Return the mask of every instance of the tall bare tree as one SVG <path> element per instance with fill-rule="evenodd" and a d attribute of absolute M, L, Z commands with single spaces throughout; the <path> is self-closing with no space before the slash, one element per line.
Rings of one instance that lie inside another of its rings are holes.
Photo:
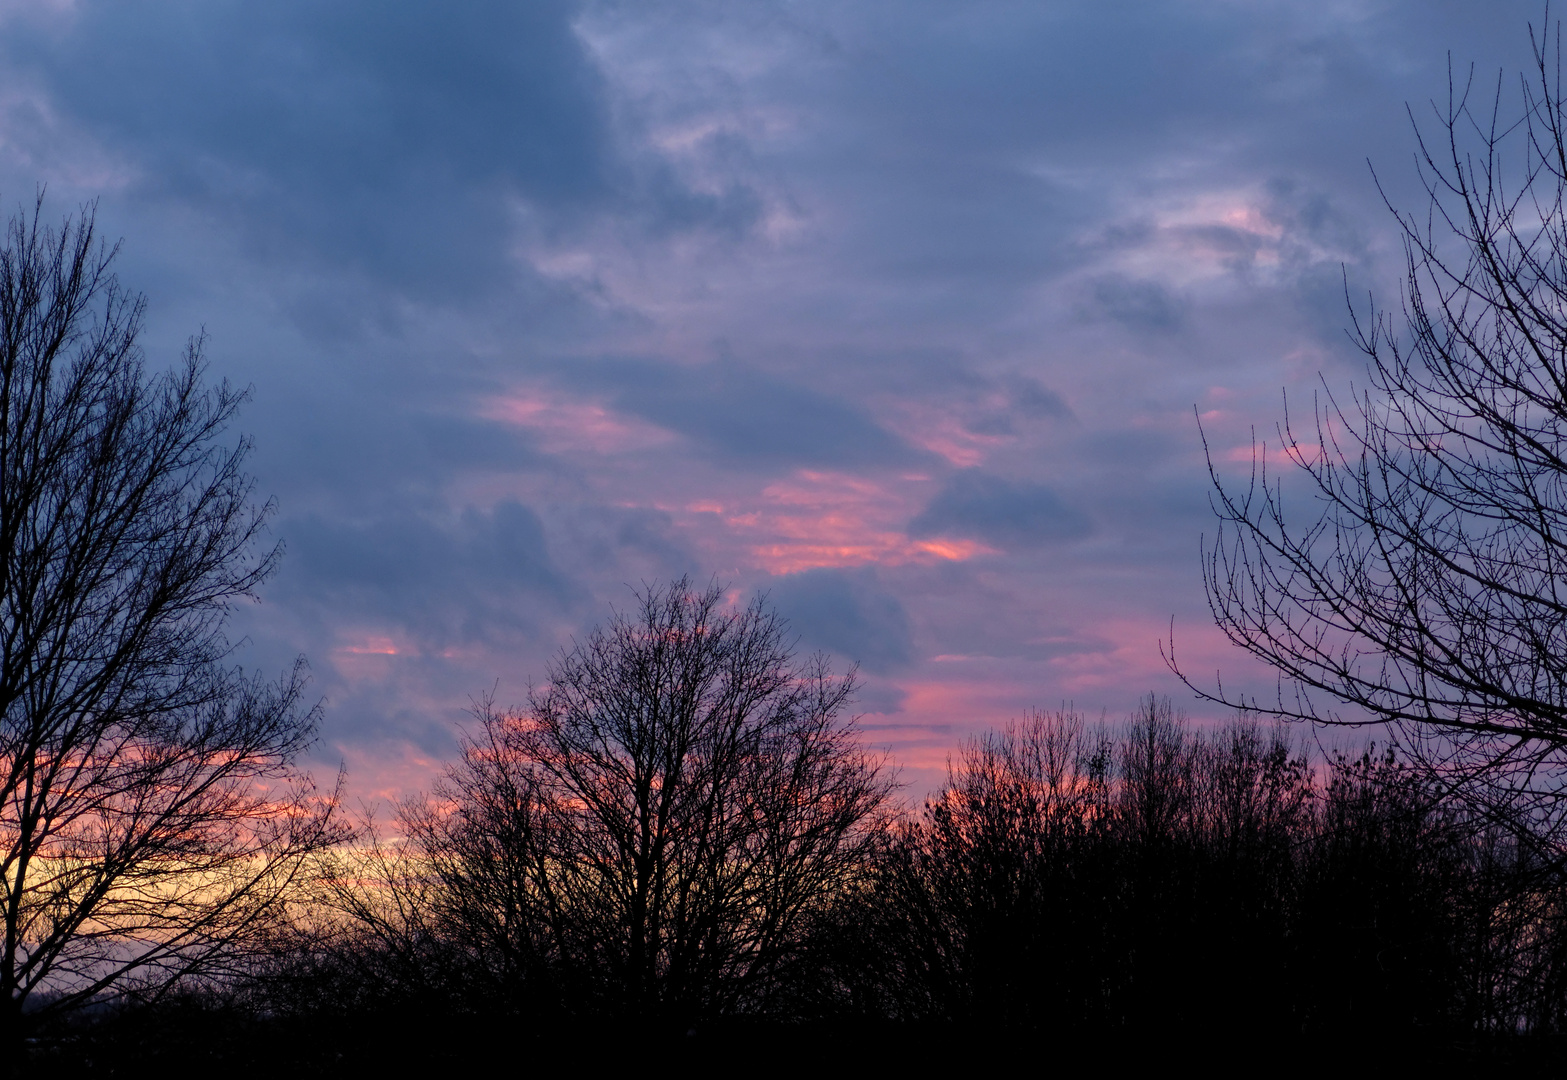
<path fill-rule="evenodd" d="M 1420 170 L 1429 200 L 1420 213 L 1395 213 L 1404 238 L 1407 274 L 1400 319 L 1375 309 L 1355 320 L 1355 338 L 1369 360 L 1370 386 L 1343 396 L 1327 391 L 1306 430 L 1285 422 L 1279 431 L 1291 481 L 1301 481 L 1286 514 L 1286 489 L 1259 453 L 1250 488 L 1229 488 L 1213 470 L 1220 534 L 1205 556 L 1205 580 L 1214 617 L 1229 639 L 1279 671 L 1279 693 L 1271 700 L 1200 686 L 1205 696 L 1276 716 L 1334 723 L 1386 722 L 1401 727 L 1404 742 L 1449 780 L 1511 810 L 1552 817 L 1567 756 L 1567 105 L 1560 90 L 1559 29 L 1534 38 L 1536 71 L 1520 81 L 1518 98 L 1474 94 L 1473 81 L 1451 80 L 1446 105 L 1435 105 L 1435 139 L 1417 130 Z M 1317 509 L 1295 517 L 1312 495 Z"/>
<path fill-rule="evenodd" d="M 682 579 L 639 592 L 635 611 L 616 615 L 558 657 L 522 711 L 481 708 L 482 728 L 436 795 L 452 813 L 411 812 L 404 815 L 462 940 L 487 943 L 488 963 L 510 984 L 558 979 L 548 992 L 584 1007 L 670 1023 L 775 1006 L 778 993 L 801 982 L 812 936 L 835 898 L 863 872 L 892 784 L 845 715 L 854 677 L 834 678 L 823 659 L 794 660 L 784 622 L 761 601 L 729 610 L 719 587 L 698 591 Z"/>
<path fill-rule="evenodd" d="M 10 219 L 0 250 L 0 933 L 0 1039 L 17 1040 L 25 1019 L 133 990 L 152 994 L 213 971 L 275 915 L 304 854 L 333 839 L 332 799 L 318 799 L 294 763 L 313 735 L 315 712 L 300 706 L 301 670 L 271 685 L 234 668 L 223 628 L 227 609 L 268 576 L 278 552 L 256 545 L 269 507 L 254 505 L 243 463 L 249 444 L 220 441 L 243 397 L 225 384 L 204 388 L 199 339 L 174 371 L 148 376 L 138 344 L 144 300 L 122 289 L 109 269 L 116 251 L 96 240 L 91 208 L 51 229 L 37 208 Z"/>

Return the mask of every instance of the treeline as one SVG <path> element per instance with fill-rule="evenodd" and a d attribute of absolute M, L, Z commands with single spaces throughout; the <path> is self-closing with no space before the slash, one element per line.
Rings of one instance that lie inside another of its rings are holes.
<path fill-rule="evenodd" d="M 878 1043 L 931 1056 L 1023 1045 L 1073 1059 L 1096 1047 L 1220 1056 L 1283 1048 L 1531 1058 L 1550 1053 L 1567 1022 L 1567 882 L 1557 847 L 1528 822 L 1470 802 L 1468 789 L 1383 747 L 1327 756 L 1297 739 L 1303 728 L 1265 725 L 1243 714 L 1219 729 L 1194 729 L 1164 700 L 1151 697 L 1125 722 L 1089 724 L 1072 712 L 1037 714 L 963 745 L 942 788 L 918 807 L 902 806 L 889 764 L 869 753 L 846 710 L 855 682 L 793 655 L 785 623 L 759 599 L 741 610 L 683 580 L 643 591 L 638 604 L 563 652 L 520 710 L 481 704 L 477 728 L 436 788 L 304 863 L 285 897 L 286 916 L 233 952 L 220 974 L 150 984 L 35 1029 L 37 1066 L 111 1062 L 321 1071 L 340 1063 L 479 1062 L 487 1056 L 589 1048 L 600 1060 L 660 1046 L 718 1060 L 763 1036 L 774 1054 L 806 1059 L 824 1047 Z"/>
<path fill-rule="evenodd" d="M 1149 700 L 1119 733 L 1090 729 L 1072 713 L 1040 715 L 966 745 L 941 792 L 893 832 L 870 876 L 874 884 L 846 904 L 844 951 L 832 970 L 840 1000 L 867 1014 L 1046 1033 L 1232 1032 L 1234 1037 L 1318 1042 L 1395 1040 L 1421 1032 L 1450 1042 L 1561 1030 L 1567 1001 L 1563 882 L 1559 866 L 1538 854 L 1530 838 L 1488 822 L 1387 750 L 1315 761 L 1282 729 L 1242 718 L 1210 734 L 1191 731 L 1165 701 Z"/>
<path fill-rule="evenodd" d="M 1219 1056 L 1252 1048 L 1364 1048 L 1439 1056 L 1544 1053 L 1567 1020 L 1567 907 L 1561 870 L 1524 835 L 1483 818 L 1389 750 L 1314 757 L 1284 728 L 1242 717 L 1215 731 L 1194 730 L 1163 700 L 1149 699 L 1120 727 L 1092 726 L 1070 711 L 1038 715 L 968 742 L 950 764 L 948 782 L 916 811 L 867 816 L 829 881 L 793 882 L 814 891 L 781 928 L 763 896 L 723 910 L 716 896 L 681 909 L 689 921 L 657 929 L 659 959 L 640 988 L 621 896 L 550 897 L 536 887 L 545 868 L 522 865 L 543 852 L 527 794 L 504 782 L 504 747 L 477 741 L 436 799 L 406 804 L 385 838 L 335 857 L 288 939 L 222 999 L 186 1000 L 184 1026 L 149 1025 L 145 1010 L 94 1035 L 109 1046 L 165 1029 L 182 1048 L 220 1032 L 289 1031 L 288 1045 L 268 1049 L 313 1065 L 342 1056 L 461 1058 L 497 1046 L 541 1046 L 588 1037 L 598 1055 L 653 1039 L 694 1051 L 788 1028 L 804 1040 L 779 1050 L 788 1056 L 815 1042 L 912 1039 L 928 1053 L 1024 1040 L 1069 1051 L 1109 1043 Z M 227 1047 L 232 1057 L 269 1044 L 251 1038 Z"/>
<path fill-rule="evenodd" d="M 668 954 L 642 997 L 629 992 L 634 960 L 623 922 L 603 921 L 616 902 L 553 913 L 520 860 L 538 854 L 518 793 L 499 785 L 446 789 L 447 807 L 407 805 L 395 831 L 407 838 L 344 857 L 324 899 L 331 914 L 255 984 L 271 1010 L 296 1015 L 402 1011 L 535 1030 L 597 1018 L 677 1033 L 731 1020 L 911 1026 L 1046 1035 L 1119 1034 L 1139 1038 L 1205 1032 L 1235 1039 L 1373 1043 L 1421 1038 L 1471 1048 L 1520 1034 L 1556 1034 L 1567 1020 L 1567 901 L 1561 870 L 1516 832 L 1486 821 L 1388 750 L 1315 760 L 1282 729 L 1242 718 L 1214 732 L 1193 731 L 1165 701 L 1151 699 L 1119 730 L 1091 727 L 1073 713 L 1040 714 L 967 743 L 951 766 L 947 784 L 915 812 L 868 821 L 853 859 L 781 929 L 760 909 L 662 929 Z"/>

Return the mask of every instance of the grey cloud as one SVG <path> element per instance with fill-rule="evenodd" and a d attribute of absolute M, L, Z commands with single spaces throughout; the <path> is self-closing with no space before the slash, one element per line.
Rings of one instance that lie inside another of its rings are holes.
<path fill-rule="evenodd" d="M 877 184 L 845 186 L 855 208 L 853 244 L 874 251 L 879 275 L 988 284 L 950 299 L 979 318 L 1016 298 L 1014 290 L 1071 268 L 1073 236 L 1097 217 L 1142 162 L 1169 154 L 1184 157 L 1216 131 L 1230 132 L 1260 116 L 1256 86 L 1269 81 L 1270 67 L 1253 50 L 1253 39 L 1268 16 L 1239 17 L 1227 8 L 1136 3 L 1120 5 L 973 6 L 957 34 L 949 12 L 931 5 L 850 7 L 842 20 L 853 27 L 854 45 L 819 92 L 830 92 L 837 160 L 819 167 L 878 176 Z"/>
<path fill-rule="evenodd" d="M 289 548 L 279 573 L 264 591 L 265 604 L 238 612 L 234 629 L 252 640 L 246 661 L 271 669 L 286 666 L 302 648 L 314 661 L 317 691 L 327 696 L 331 738 L 373 746 L 388 739 L 407 738 L 428 753 L 447 758 L 454 752 L 453 731 L 466 720 L 470 699 L 496 685 L 510 703 L 521 697 L 530 679 L 544 678 L 552 652 L 568 633 L 585 631 L 626 600 L 625 585 L 703 571 L 671 532 L 668 515 L 636 508 L 593 506 L 547 508 L 548 523 L 531 508 L 513 501 L 447 516 L 436 507 L 414 508 L 406 497 L 378 515 L 348 519 L 342 514 L 299 515 L 281 522 L 276 531 Z M 400 650 L 395 657 L 344 655 L 343 648 L 385 634 Z"/>
<path fill-rule="evenodd" d="M 1073 415 L 1071 409 L 1059 395 L 1035 379 L 1025 375 L 1014 373 L 1003 377 L 1002 384 L 1006 391 L 1011 407 L 1025 417 L 1032 419 L 1071 419 Z"/>
<path fill-rule="evenodd" d="M 1035 379 L 1012 372 L 993 383 L 981 383 L 980 388 L 989 393 L 977 394 L 985 402 L 978 407 L 969 409 L 962 422 L 965 430 L 982 435 L 1011 435 L 1019 433 L 1020 421 L 1024 427 L 1041 422 L 1071 419 L 1073 414 L 1062 398 Z M 998 387 L 1003 400 L 999 407 L 992 402 Z"/>
<path fill-rule="evenodd" d="M 533 609 L 540 605 L 557 610 L 575 597 L 579 588 L 557 570 L 549 554 L 540 518 L 532 509 L 515 502 L 502 502 L 489 512 L 468 509 L 454 522 L 442 523 L 406 510 L 356 524 L 312 515 L 282 522 L 278 528 L 290 551 L 271 595 L 290 604 L 316 607 L 333 620 L 354 621 L 376 620 L 389 627 L 404 628 L 432 648 L 487 640 L 534 627 Z"/>
<path fill-rule="evenodd" d="M 78 1 L 63 15 L 6 22 L 0 42 L 0 180 L 25 196 L 38 175 L 90 177 L 52 190 L 74 200 L 103 184 L 106 234 L 121 234 L 156 314 L 180 306 L 178 337 L 208 319 L 218 359 L 249 349 L 258 396 L 242 421 L 255 437 L 261 490 L 278 494 L 290 553 L 260 606 L 280 663 L 304 647 L 327 679 L 343 631 L 377 625 L 474 647 L 399 657 L 386 686 L 343 670 L 327 723 L 367 738 L 411 730 L 502 674 L 514 690 L 568 629 L 596 622 L 629 583 L 752 565 L 751 536 L 657 508 L 753 497 L 769 478 L 794 467 L 932 474 L 951 480 L 908 530 L 963 535 L 1015 550 L 1097 532 L 1097 539 L 1036 558 L 788 575 L 773 584 L 806 640 L 902 676 L 938 682 L 974 665 L 914 657 L 909 620 L 932 653 L 1017 658 L 1008 677 L 1050 701 L 1068 668 L 1041 662 L 1073 649 L 1110 663 L 1123 642 L 1096 642 L 1072 629 L 1178 611 L 1206 619 L 1192 554 L 1209 519 L 1190 401 L 1223 385 L 1266 432 L 1304 333 L 1343 342 L 1341 252 L 1356 288 L 1396 286 L 1397 250 L 1364 162 L 1372 154 L 1395 204 L 1422 207 L 1402 105 L 1443 91 L 1445 55 L 1518 69 L 1539 1 L 1474 4 L 1036 4 L 801 0 L 790 5 L 540 0 L 465 4 L 210 0 Z M 545 454 L 518 430 L 454 415 L 497 387 L 547 378 L 685 436 L 648 450 L 636 469 L 568 449 Z M 1286 232 L 1266 273 L 1251 274 L 1257 237 L 1221 228 L 1187 238 L 1227 252 L 1238 275 L 1222 293 L 1161 294 L 1134 260 L 1106 260 L 1107 246 L 1149 244 L 1169 210 L 1217 193 L 1256 202 Z M 937 414 L 978 434 L 1038 436 L 988 449 L 986 470 L 956 473 L 879 425 L 859 395 L 901 415 Z M 593 297 L 573 278 L 529 278 L 511 255 L 534 238 L 607 268 Z M 545 362 L 539 357 L 622 355 L 660 341 L 685 358 L 726 337 L 745 363 Z M 1114 268 L 1132 276 L 1088 279 L 1081 300 L 1148 337 L 1116 335 L 1061 314 L 1061 283 Z M 503 490 L 548 490 L 550 502 L 464 513 L 451 507 L 490 477 Z M 1088 706 L 1146 689 L 1103 685 Z M 34 164 L 61 158 L 92 165 L 73 174 Z M 589 51 L 574 26 L 607 31 Z M 1072 409 L 1045 384 L 1071 387 Z"/>
<path fill-rule="evenodd" d="M 1369 279 L 1376 275 L 1379 260 L 1368 245 L 1367 235 L 1326 192 L 1309 189 L 1293 178 L 1275 177 L 1267 183 L 1269 218 L 1285 228 L 1285 244 L 1281 253 L 1292 271 L 1295 306 L 1320 343 L 1356 376 L 1362 370 L 1364 361 L 1346 333 L 1351 323 L 1349 300 L 1364 298 Z"/>
<path fill-rule="evenodd" d="M 1118 275 L 1107 275 L 1096 280 L 1092 287 L 1092 296 L 1098 313 L 1129 328 L 1142 331 L 1166 331 L 1179 328 L 1185 320 L 1184 308 L 1168 290 L 1157 282 L 1133 279 Z"/>
<path fill-rule="evenodd" d="M 568 382 L 609 393 L 617 408 L 689 437 L 724 462 L 746 467 L 811 466 L 853 467 L 912 463 L 924 456 L 851 403 L 727 360 L 692 368 L 647 362 L 618 361 L 577 365 L 563 375 Z"/>
<path fill-rule="evenodd" d="M 857 687 L 853 705 L 858 712 L 886 715 L 893 715 L 902 712 L 909 693 L 891 682 L 883 680 L 863 680 Z M 869 732 L 876 730 L 877 725 L 862 725 L 861 730 Z M 871 742 L 875 741 L 876 735 L 871 735 Z"/>
<path fill-rule="evenodd" d="M 1058 601 L 1065 589 L 1058 590 L 1048 605 L 1034 606 L 1019 603 L 1013 582 L 997 576 L 994 566 L 984 567 L 971 562 L 946 563 L 922 579 L 919 606 L 926 663 L 923 672 L 941 672 L 937 677 L 964 677 L 971 661 L 987 659 L 1019 660 L 1035 663 L 1072 656 L 1112 653 L 1115 643 L 1092 633 L 1098 611 L 1086 616 L 1081 608 L 1067 608 Z M 1058 565 L 1072 564 L 1072 574 L 1081 574 L 1086 567 L 1064 551 L 1048 562 Z"/>
<path fill-rule="evenodd" d="M 873 570 L 816 569 L 778 577 L 767 583 L 768 598 L 807 647 L 830 651 L 857 663 L 867 672 L 882 673 L 907 665 L 913 658 L 912 630 L 907 613 L 896 596 L 879 584 Z"/>
<path fill-rule="evenodd" d="M 918 128 L 943 143 L 979 147 L 993 154 L 998 146 L 1033 143 L 1040 134 L 1099 143 L 1179 137 L 1167 127 L 1169 117 L 1225 100 L 1244 74 L 1247 22 L 1216 9 L 1172 8 L 1157 3 L 1087 8 L 1044 6 L 1023 9 L 988 5 L 974 17 L 971 32 L 956 36 L 931 4 L 909 9 L 870 8 L 883 20 L 862 72 L 888 112 L 897 111 L 904 128 Z M 1187 46 L 1200 38 L 1205 48 L 1195 56 Z"/>
<path fill-rule="evenodd" d="M 298 509 L 299 500 L 331 499 L 338 511 L 361 515 L 382 513 L 388 505 L 414 492 L 426 497 L 454 475 L 475 471 L 511 472 L 553 468 L 557 464 L 537 450 L 527 433 L 513 425 L 460 414 L 419 412 L 413 404 L 376 395 L 324 398 L 302 393 L 296 397 L 268 396 L 265 410 L 254 410 L 242 415 L 247 424 L 265 423 L 270 435 L 259 442 L 255 465 L 264 485 L 270 485 L 277 476 L 292 482 L 283 506 L 285 513 Z"/>
<path fill-rule="evenodd" d="M 137 164 L 144 196 L 203 204 L 266 254 L 291 259 L 307 254 L 407 288 L 453 296 L 506 276 L 500 237 L 506 233 L 506 194 L 567 206 L 603 195 L 609 183 L 609 132 L 597 76 L 569 28 L 570 7 L 559 3 L 458 5 L 271 3 L 84 5 L 69 33 L 11 40 L 11 59 L 42 72 L 58 105 Z"/>
<path fill-rule="evenodd" d="M 550 517 L 552 534 L 558 538 L 556 549 L 560 565 L 569 572 L 581 577 L 614 578 L 622 583 L 671 579 L 684 575 L 699 579 L 705 573 L 700 559 L 687 545 L 668 512 L 644 507 L 609 506 L 588 504 L 553 508 Z"/>
<path fill-rule="evenodd" d="M 835 50 L 808 66 L 813 82 L 802 90 L 819 101 L 827 144 L 802 163 L 847 206 L 839 259 L 879 277 L 913 285 L 910 318 L 985 325 L 1018 301 L 1020 292 L 1082 264 L 1072 241 L 1132 201 L 1262 182 L 1282 168 L 1319 184 L 1349 185 L 1359 212 L 1378 212 L 1363 168 L 1366 152 L 1402 143 L 1405 123 L 1398 105 L 1416 79 L 1439 71 L 1456 19 L 1415 17 L 1407 4 L 1373 5 L 1350 18 L 1296 5 L 1163 4 L 1065 5 L 970 4 L 956 17 L 947 4 L 834 5 Z M 1517 36 L 1538 7 L 1512 2 L 1505 11 L 1465 17 L 1465 45 L 1498 57 L 1499 24 Z M 1220 230 L 1205 237 L 1244 271 L 1254 254 L 1241 230 Z M 1387 109 L 1367 108 L 1372 99 L 1387 101 Z"/>
<path fill-rule="evenodd" d="M 579 6 L 570 0 L 484 0 L 456 5 L 417 0 L 386 5 L 372 0 L 121 4 L 89 1 L 76 7 L 67 25 L 41 26 L 25 20 L 9 27 L 1 56 L 48 87 L 53 106 L 131 161 L 142 198 L 197 205 L 245 236 L 254 251 L 278 259 L 314 258 L 425 297 L 458 301 L 516 278 L 507 253 L 519 200 L 543 215 L 541 229 L 558 232 L 589 211 L 635 210 L 677 228 L 699 223 L 744 230 L 757 211 L 743 186 L 718 195 L 691 191 L 616 125 L 603 76 L 571 25 Z"/>
<path fill-rule="evenodd" d="M 917 538 L 941 535 L 965 537 L 992 543 L 1003 549 L 1034 546 L 1085 536 L 1091 529 L 1085 516 L 1064 504 L 1048 486 L 1030 482 L 1013 482 L 971 469 L 957 472 L 927 507 L 908 526 L 909 535 Z"/>
<path fill-rule="evenodd" d="M 1271 177 L 1265 185 L 1269 204 L 1267 210 L 1269 218 L 1286 229 L 1286 239 L 1307 242 L 1340 257 L 1354 260 L 1367 255 L 1366 236 L 1325 191 L 1308 189 L 1297 179 L 1290 177 Z"/>

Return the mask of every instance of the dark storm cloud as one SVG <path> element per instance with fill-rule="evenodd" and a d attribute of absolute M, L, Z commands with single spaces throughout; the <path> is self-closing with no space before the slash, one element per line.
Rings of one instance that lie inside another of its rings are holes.
<path fill-rule="evenodd" d="M 805 648 L 831 651 L 875 674 L 905 667 L 913 658 L 912 630 L 907 613 L 896 596 L 879 583 L 873 570 L 868 568 L 856 570 L 820 569 L 780 576 L 766 583 L 769 602 L 785 617 Z"/>
<path fill-rule="evenodd" d="M 854 403 L 728 360 L 694 367 L 636 361 L 609 361 L 577 364 L 562 376 L 563 382 L 609 395 L 616 408 L 691 438 L 718 462 L 745 468 L 790 466 L 853 467 L 905 464 L 922 461 L 927 456 L 884 428 Z"/>
<path fill-rule="evenodd" d="M 1090 530 L 1088 519 L 1068 506 L 1048 487 L 1039 483 L 1009 481 L 971 468 L 956 473 L 920 515 L 908 524 L 909 535 L 916 538 L 942 535 L 971 538 L 994 544 L 1003 549 L 1026 548 L 1085 536 Z"/>

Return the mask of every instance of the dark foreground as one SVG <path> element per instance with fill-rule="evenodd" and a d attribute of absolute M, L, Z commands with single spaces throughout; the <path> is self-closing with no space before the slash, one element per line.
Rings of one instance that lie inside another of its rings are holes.
<path fill-rule="evenodd" d="M 400 1011 L 352 1016 L 265 1018 L 221 1002 L 191 1000 L 128 1008 L 72 1022 L 31 1039 L 23 1074 L 59 1076 L 337 1076 L 367 1073 L 405 1075 L 422 1070 L 492 1072 L 498 1063 L 522 1069 L 570 1064 L 581 1069 L 627 1068 L 659 1071 L 707 1065 L 760 1071 L 980 1067 L 1048 1071 L 1062 1066 L 1159 1068 L 1188 1063 L 1281 1071 L 1381 1067 L 1552 1069 L 1567 1055 L 1567 1039 L 1556 1035 L 1474 1036 L 1425 1030 L 1250 1034 L 1219 1025 L 1207 1030 L 1144 1032 L 1022 1031 L 946 1023 L 898 1023 L 865 1019 L 792 1023 L 731 1020 L 704 1023 L 683 1032 L 629 1028 L 624 1024 L 533 1024 L 523 1019 L 409 1015 Z"/>

